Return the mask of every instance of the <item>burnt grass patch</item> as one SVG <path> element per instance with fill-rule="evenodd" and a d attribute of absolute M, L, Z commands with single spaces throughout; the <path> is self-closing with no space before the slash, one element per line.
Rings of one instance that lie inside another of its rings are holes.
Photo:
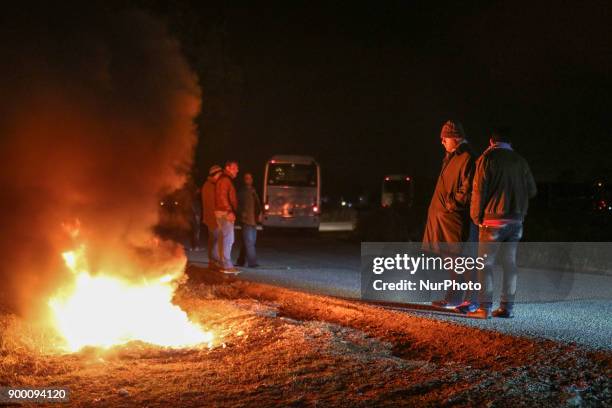
<path fill-rule="evenodd" d="M 156 407 L 179 406 L 191 407 L 210 406 L 338 406 L 349 407 L 394 406 L 481 406 L 492 407 L 537 406 L 610 406 L 611 353 L 590 351 L 571 345 L 509 336 L 434 320 L 376 306 L 310 294 L 218 276 L 203 269 L 190 268 L 190 280 L 177 291 L 175 302 L 190 314 L 190 318 L 215 334 L 213 345 L 187 349 L 167 349 L 136 342 L 106 350 L 87 349 L 74 354 L 60 354 L 50 348 L 54 338 L 10 313 L 0 313 L 0 385 L 21 386 L 63 386 L 71 389 L 70 406 L 105 407 L 141 406 Z"/>

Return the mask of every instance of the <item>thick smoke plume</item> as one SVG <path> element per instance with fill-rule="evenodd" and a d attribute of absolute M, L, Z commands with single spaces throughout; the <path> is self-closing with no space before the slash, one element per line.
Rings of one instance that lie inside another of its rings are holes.
<path fill-rule="evenodd" d="M 136 277 L 164 273 L 164 266 L 183 253 L 171 244 L 155 242 L 151 230 L 157 220 L 160 193 L 181 186 L 190 166 L 195 137 L 193 120 L 200 108 L 200 92 L 196 77 L 181 54 L 179 44 L 170 37 L 161 22 L 143 12 L 110 12 L 70 9 L 34 12 L 26 6 L 17 12 L 5 14 L 0 29 L 0 51 L 3 61 L 0 65 L 0 304 L 22 313 L 40 311 L 52 290 L 70 278 L 60 254 L 76 245 L 68 232 L 79 222 L 81 227 L 79 239 L 86 243 L 91 270 Z"/>

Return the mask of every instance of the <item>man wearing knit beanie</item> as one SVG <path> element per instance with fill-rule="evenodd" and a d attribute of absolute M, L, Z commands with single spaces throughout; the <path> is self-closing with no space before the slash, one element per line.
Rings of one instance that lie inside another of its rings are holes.
<path fill-rule="evenodd" d="M 472 255 L 475 245 L 468 245 L 464 243 L 477 241 L 477 229 L 470 221 L 469 212 L 470 198 L 476 157 L 466 139 L 462 124 L 455 120 L 448 120 L 443 126 L 440 134 L 441 142 L 446 152 L 438 179 L 428 211 L 427 222 L 423 239 L 423 249 L 444 256 Z M 461 304 L 465 295 L 463 292 L 448 291 L 443 300 L 432 303 L 437 306 L 451 309 Z M 470 276 L 458 275 L 453 272 L 451 278 L 457 281 L 471 278 Z"/>
<path fill-rule="evenodd" d="M 223 171 L 219 165 L 213 165 L 209 171 L 207 179 L 201 189 L 203 210 L 202 223 L 206 226 L 208 234 L 208 243 L 207 248 L 208 252 L 209 268 L 219 268 L 214 261 L 213 250 L 216 246 L 218 237 L 217 224 L 214 212 L 215 208 L 215 191 L 216 183 Z"/>

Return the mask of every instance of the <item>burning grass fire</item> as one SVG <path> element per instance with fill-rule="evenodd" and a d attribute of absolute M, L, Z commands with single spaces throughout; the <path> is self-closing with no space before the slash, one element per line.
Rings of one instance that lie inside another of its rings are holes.
<path fill-rule="evenodd" d="M 41 8 L 32 13 L 15 10 L 8 25 L 2 25 L 1 45 L 9 46 L 2 55 L 11 55 L 23 71 L 16 80 L 4 82 L 0 113 L 0 189 L 13 200 L 10 206 L 1 202 L 0 269 L 0 306 L 26 322 L 41 322 L 45 333 L 50 323 L 50 341 L 39 341 L 39 335 L 30 336 L 34 345 L 51 352 L 61 351 L 76 352 L 87 347 L 105 349 L 135 341 L 169 348 L 209 346 L 214 336 L 189 319 L 186 312 L 172 302 L 176 290 L 183 281 L 186 259 L 179 244 L 157 240 L 153 232 L 158 219 L 159 197 L 182 186 L 191 167 L 196 136 L 195 120 L 200 110 L 201 94 L 198 80 L 163 21 L 142 10 L 113 10 L 94 5 L 80 8 L 64 7 Z M 70 17 L 71 24 L 61 25 L 51 33 L 46 30 L 52 15 Z M 2 69 L 1 79 L 14 77 Z"/>
<path fill-rule="evenodd" d="M 185 263 L 177 264 L 177 273 L 165 275 L 159 278 L 135 283 L 103 273 L 92 275 L 87 264 L 86 248 L 83 244 L 76 250 L 64 252 L 62 255 L 67 266 L 75 276 L 75 282 L 69 287 L 64 289 L 49 301 L 54 326 L 65 340 L 68 351 L 77 351 L 86 346 L 102 347 L 106 348 L 136 340 L 161 346 L 176 347 L 194 346 L 199 344 L 212 342 L 213 336 L 210 332 L 203 331 L 199 326 L 189 321 L 187 314 L 171 302 L 176 288 L 177 279 Z"/>

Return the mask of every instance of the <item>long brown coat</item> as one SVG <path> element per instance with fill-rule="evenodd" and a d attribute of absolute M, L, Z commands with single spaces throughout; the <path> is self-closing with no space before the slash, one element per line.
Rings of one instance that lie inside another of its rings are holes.
<path fill-rule="evenodd" d="M 201 190 L 202 202 L 203 214 L 202 221 L 210 230 L 214 230 L 216 227 L 216 220 L 214 212 L 215 208 L 215 182 L 214 178 L 209 176 L 203 186 Z"/>
<path fill-rule="evenodd" d="M 447 153 L 443 161 L 441 172 L 438 179 L 428 211 L 428 216 L 423 241 L 423 249 L 434 252 L 456 252 L 460 250 L 461 245 L 440 245 L 440 243 L 460 243 L 465 241 L 469 233 L 469 213 L 470 197 L 475 167 L 475 155 L 467 143 L 461 143 L 453 153 Z"/>

